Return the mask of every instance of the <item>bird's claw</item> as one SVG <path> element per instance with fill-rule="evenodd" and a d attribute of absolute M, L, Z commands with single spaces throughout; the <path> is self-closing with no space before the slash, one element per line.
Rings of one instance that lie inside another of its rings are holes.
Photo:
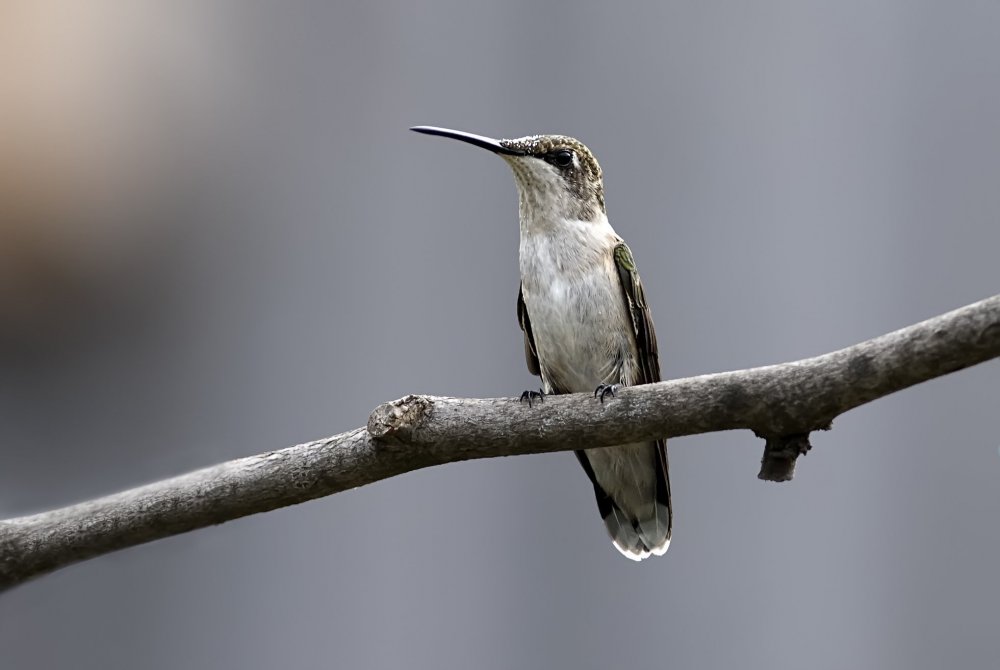
<path fill-rule="evenodd" d="M 603 405 L 603 403 L 606 396 L 616 397 L 616 393 L 619 387 L 619 384 L 605 384 L 601 383 L 596 389 L 594 393 L 594 397 L 599 399 Z"/>
<path fill-rule="evenodd" d="M 533 400 L 544 401 L 545 392 L 540 388 L 538 391 L 532 390 L 525 390 L 520 397 L 520 402 L 528 401 L 529 409 L 532 405 Z"/>

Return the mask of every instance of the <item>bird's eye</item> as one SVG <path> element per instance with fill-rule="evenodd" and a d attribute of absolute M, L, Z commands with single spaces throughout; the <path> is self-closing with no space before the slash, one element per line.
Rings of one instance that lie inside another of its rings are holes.
<path fill-rule="evenodd" d="M 562 149 L 553 153 L 552 158 L 553 162 L 556 166 L 565 168 L 571 165 L 573 161 L 573 151 L 566 149 Z"/>

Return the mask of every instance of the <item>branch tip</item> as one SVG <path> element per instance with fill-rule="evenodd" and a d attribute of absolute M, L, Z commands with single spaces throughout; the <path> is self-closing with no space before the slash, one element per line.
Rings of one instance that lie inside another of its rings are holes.
<path fill-rule="evenodd" d="M 793 477 L 797 458 L 801 455 L 805 455 L 812 448 L 809 439 L 809 432 L 784 436 L 772 437 L 765 437 L 765 447 L 758 478 L 765 481 L 781 482 L 790 481 Z"/>

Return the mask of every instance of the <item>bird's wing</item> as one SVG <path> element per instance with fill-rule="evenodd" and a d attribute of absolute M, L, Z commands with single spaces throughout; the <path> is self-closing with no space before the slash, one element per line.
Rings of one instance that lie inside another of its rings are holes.
<path fill-rule="evenodd" d="M 540 375 L 540 367 L 527 310 L 523 298 L 523 292 L 520 286 L 517 301 L 517 315 L 519 324 L 524 334 L 524 345 L 526 362 L 529 372 L 534 375 Z"/>
<path fill-rule="evenodd" d="M 631 251 L 625 243 L 621 242 L 614 247 L 614 258 L 623 292 L 629 311 L 636 343 L 639 361 L 637 378 L 634 383 L 641 384 L 657 382 L 661 380 L 656 335 L 650 311 L 645 298 L 644 292 Z"/>
<path fill-rule="evenodd" d="M 653 383 L 661 380 L 656 335 L 650 311 L 631 251 L 623 241 L 613 247 L 614 259 L 632 323 L 639 361 L 635 384 Z M 672 510 L 668 470 L 668 462 L 665 439 L 655 440 L 657 484 L 656 488 L 657 510 L 657 523 L 665 525 L 666 531 L 658 548 L 647 547 L 659 555 L 666 551 L 672 531 Z M 605 517 L 609 529 L 615 537 L 613 526 Z"/>

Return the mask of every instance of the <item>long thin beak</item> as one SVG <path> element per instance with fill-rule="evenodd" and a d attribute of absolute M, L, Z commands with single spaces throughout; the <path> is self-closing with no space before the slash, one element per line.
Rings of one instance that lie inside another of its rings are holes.
<path fill-rule="evenodd" d="M 425 134 L 439 136 L 456 139 L 491 151 L 498 154 L 511 155 L 525 155 L 524 152 L 512 149 L 506 147 L 498 140 L 488 137 L 460 131 L 430 126 L 416 126 L 411 128 L 413 131 Z"/>

